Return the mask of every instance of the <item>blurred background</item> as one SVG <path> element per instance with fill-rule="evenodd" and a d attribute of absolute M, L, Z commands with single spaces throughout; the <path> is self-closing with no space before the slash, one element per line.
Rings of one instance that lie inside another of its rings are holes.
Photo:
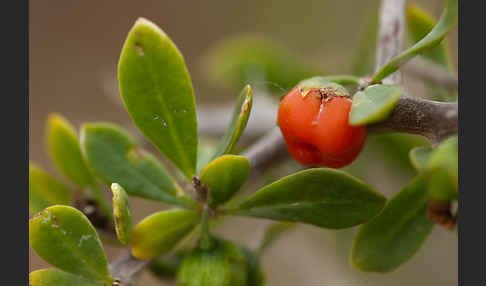
<path fill-rule="evenodd" d="M 132 131 L 134 127 L 119 98 L 116 76 L 118 59 L 124 39 L 137 17 L 144 17 L 156 23 L 171 37 L 183 54 L 192 77 L 198 108 L 198 117 L 207 123 L 200 125 L 200 135 L 217 139 L 219 130 L 227 124 L 231 114 L 219 105 L 232 106 L 241 87 L 235 89 L 214 79 L 214 71 L 208 63 L 223 40 L 245 34 L 255 35 L 283 46 L 294 57 L 309 63 L 309 69 L 319 74 L 363 73 L 354 65 L 361 60 L 362 43 L 368 38 L 374 43 L 374 35 L 368 31 L 378 10 L 379 0 L 355 1 L 308 0 L 294 1 L 260 0 L 234 1 L 117 1 L 113 0 L 93 1 L 76 1 L 51 0 L 30 2 L 30 101 L 29 158 L 52 173 L 57 173 L 47 153 L 44 134 L 47 115 L 57 111 L 66 117 L 77 127 L 88 121 L 107 121 L 119 124 Z M 458 285 L 458 250 L 456 233 L 437 227 L 417 255 L 393 273 L 383 275 L 362 273 L 351 267 L 348 262 L 349 251 L 356 228 L 338 231 L 329 231 L 310 226 L 299 226 L 273 245 L 263 257 L 263 268 L 266 274 L 267 285 L 345 285 L 349 286 L 368 285 L 443 285 Z M 413 177 L 414 173 L 407 160 L 408 148 L 425 143 L 422 138 L 392 135 L 387 137 L 371 137 L 362 155 L 346 170 L 370 184 L 389 197 L 398 191 Z M 276 103 L 289 87 L 270 83 L 272 78 L 253 82 L 255 93 L 254 110 L 243 139 L 244 144 L 250 143 L 271 127 L 276 118 Z M 225 221 L 215 232 L 251 247 L 256 246 L 267 222 L 260 220 L 237 218 Z M 151 213 L 166 207 L 162 204 L 134 198 L 131 202 L 135 223 Z M 405 76 L 406 89 L 411 95 L 428 97 L 427 86 L 421 81 Z M 273 170 L 264 179 L 266 183 L 298 170 L 297 164 L 291 161 Z M 442 1 L 438 0 L 411 1 L 430 13 L 437 19 L 442 9 Z M 447 39 L 454 72 L 457 66 L 457 28 Z M 48 266 L 30 249 L 30 271 Z M 167 285 L 147 272 L 142 275 L 141 285 Z M 121 248 L 105 246 L 111 260 L 120 254 Z"/>

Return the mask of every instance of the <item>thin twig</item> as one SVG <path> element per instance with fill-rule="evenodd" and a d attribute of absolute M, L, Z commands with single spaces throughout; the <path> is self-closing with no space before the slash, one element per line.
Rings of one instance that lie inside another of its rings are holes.
<path fill-rule="evenodd" d="M 404 40 L 405 14 L 405 0 L 382 0 L 380 10 L 380 23 L 375 65 L 375 71 L 377 71 L 389 61 L 400 53 L 402 49 Z M 383 80 L 383 84 L 397 84 L 401 83 L 401 75 L 399 70 Z"/>
<path fill-rule="evenodd" d="M 136 258 L 131 255 L 131 251 L 129 249 L 120 256 L 110 264 L 110 271 L 113 277 L 119 281 L 119 286 L 135 286 L 141 272 L 145 267 L 149 264 L 150 260 L 141 260 Z"/>
<path fill-rule="evenodd" d="M 458 90 L 458 81 L 456 77 L 442 67 L 435 63 L 428 61 L 422 60 L 415 58 L 417 59 L 413 59 L 402 67 L 403 71 L 404 72 L 413 76 L 428 80 L 435 83 L 444 88 L 454 90 Z"/>

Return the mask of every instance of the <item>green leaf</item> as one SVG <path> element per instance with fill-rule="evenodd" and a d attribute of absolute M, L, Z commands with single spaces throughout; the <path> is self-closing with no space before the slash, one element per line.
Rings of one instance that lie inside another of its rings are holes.
<path fill-rule="evenodd" d="M 444 141 L 433 151 L 427 165 L 429 180 L 429 193 L 432 198 L 436 200 L 447 201 L 457 199 L 458 193 L 458 136 L 454 136 Z"/>
<path fill-rule="evenodd" d="M 387 85 L 373 85 L 368 87 L 363 91 L 358 91 L 354 96 L 352 106 L 349 117 L 349 123 L 352 125 L 362 125 L 380 122 L 388 117 L 398 102 L 403 90 L 399 86 Z"/>
<path fill-rule="evenodd" d="M 250 163 L 245 157 L 236 155 L 223 155 L 209 163 L 202 171 L 200 179 L 210 190 L 210 205 L 213 207 L 225 203 L 238 191 L 245 182 L 248 177 L 250 170 Z"/>
<path fill-rule="evenodd" d="M 250 85 L 246 85 L 240 93 L 237 103 L 233 112 L 233 116 L 229 126 L 217 149 L 217 151 L 213 157 L 213 159 L 225 154 L 230 154 L 234 152 L 235 147 L 247 124 L 250 114 L 252 106 L 252 91 Z"/>
<path fill-rule="evenodd" d="M 114 125 L 106 123 L 91 123 L 83 125 L 82 132 L 82 145 L 88 161 L 94 171 L 106 184 L 110 185 L 114 182 L 118 183 L 126 190 L 128 194 L 154 200 L 162 201 L 171 204 L 175 204 L 189 206 L 189 202 L 179 197 L 180 189 L 173 180 L 168 176 L 166 171 L 156 158 L 138 147 L 126 131 Z"/>
<path fill-rule="evenodd" d="M 412 43 L 415 43 L 419 41 L 429 33 L 434 27 L 436 22 L 434 18 L 425 11 L 412 3 L 407 3 L 407 21 L 409 33 Z M 423 57 L 427 60 L 423 60 L 423 64 L 427 65 L 429 61 L 436 63 L 450 71 L 453 68 L 451 63 L 449 50 L 446 41 L 442 41 L 439 45 L 424 52 Z M 428 89 L 428 93 L 429 97 L 435 100 L 446 101 L 452 101 L 457 100 L 457 93 L 443 88 L 435 83 L 427 80 L 425 83 Z"/>
<path fill-rule="evenodd" d="M 264 250 L 268 248 L 268 246 L 269 246 L 284 234 L 288 231 L 294 228 L 296 225 L 295 223 L 287 222 L 275 222 L 277 223 L 272 223 L 265 231 L 264 236 L 259 249 L 260 253 Z"/>
<path fill-rule="evenodd" d="M 106 216 L 111 219 L 111 210 L 104 199 L 93 175 L 87 164 L 82 152 L 78 137 L 74 128 L 68 121 L 58 114 L 51 114 L 48 119 L 47 134 L 48 147 L 51 155 L 56 165 L 61 172 L 83 190 L 85 194 L 93 198 Z"/>
<path fill-rule="evenodd" d="M 60 171 L 68 178 L 81 188 L 85 188 L 94 184 L 95 181 L 86 163 L 82 153 L 78 137 L 74 128 L 65 118 L 58 114 L 52 114 L 48 116 L 47 135 L 47 140 L 50 153 L 54 162 Z"/>
<path fill-rule="evenodd" d="M 67 206 L 56 205 L 47 208 L 29 220 L 29 239 L 32 247 L 38 255 L 52 265 L 71 273 L 80 275 L 89 280 L 111 282 L 107 260 L 100 240 L 94 228 L 84 214 L 72 207 Z"/>
<path fill-rule="evenodd" d="M 422 147 L 417 147 L 411 150 L 409 154 L 410 160 L 415 169 L 419 172 L 423 172 L 427 170 L 427 165 L 429 160 L 432 153 L 432 149 L 431 147 L 427 147 L 421 146 Z"/>
<path fill-rule="evenodd" d="M 408 29 L 410 38 L 413 43 L 419 42 L 422 39 L 433 29 L 436 24 L 435 20 L 432 16 L 422 9 L 413 3 L 408 3 L 406 12 L 407 22 Z M 443 41 L 436 46 L 428 50 L 424 51 L 423 56 L 428 59 L 445 67 L 450 67 L 449 54 L 446 42 Z"/>
<path fill-rule="evenodd" d="M 118 238 L 123 244 L 129 243 L 132 226 L 132 220 L 129 202 L 128 196 L 124 189 L 117 183 L 112 183 L 111 188 L 113 195 L 113 207 L 115 226 L 116 233 Z"/>
<path fill-rule="evenodd" d="M 196 212 L 187 210 L 168 210 L 155 213 L 142 220 L 134 229 L 131 236 L 130 244 L 133 256 L 134 256 L 140 259 L 150 259 L 162 255 L 170 250 L 184 237 L 192 230 L 199 221 L 199 216 Z"/>
<path fill-rule="evenodd" d="M 57 180 L 40 168 L 31 162 L 29 164 L 29 209 L 32 214 L 38 213 L 47 207 L 58 204 L 69 205 L 71 204 L 71 194 L 67 186 Z"/>
<path fill-rule="evenodd" d="M 290 221 L 306 223 L 326 228 L 340 229 L 358 225 L 374 217 L 384 206 L 386 199 L 372 188 L 359 180 L 339 170 L 320 168 L 304 170 L 283 178 L 259 190 L 242 203 L 238 210 L 232 210 L 234 214 L 272 219 L 282 221 Z"/>
<path fill-rule="evenodd" d="M 62 271 L 55 269 L 43 269 L 34 271 L 29 274 L 29 285 L 34 286 L 102 286 L 105 284 L 86 280 L 81 277 Z"/>
<path fill-rule="evenodd" d="M 408 49 L 392 59 L 377 71 L 371 80 L 371 84 L 376 84 L 400 68 L 404 64 L 417 55 L 437 46 L 444 38 L 449 31 L 457 24 L 458 10 L 458 0 L 446 0 L 446 7 L 438 22 L 434 27 L 427 35 L 414 45 Z"/>
<path fill-rule="evenodd" d="M 410 259 L 418 250 L 424 242 L 430 233 L 434 225 L 426 216 L 427 202 L 428 198 L 427 193 L 427 184 L 424 176 L 418 176 L 411 183 L 390 199 L 381 213 L 371 221 L 361 226 L 355 239 L 351 254 L 351 258 L 354 265 L 363 271 L 370 272 L 379 272 L 384 273 L 393 271 L 402 264 Z"/>
<path fill-rule="evenodd" d="M 352 75 L 334 75 L 330 76 L 324 76 L 323 78 L 331 82 L 341 85 L 354 85 L 356 86 L 360 84 L 360 78 Z"/>
<path fill-rule="evenodd" d="M 280 44 L 264 37 L 252 35 L 241 35 L 234 37 L 225 39 L 210 49 L 204 56 L 204 67 L 209 78 L 214 81 L 224 86 L 238 89 L 243 85 L 249 83 L 255 86 L 267 88 L 271 91 L 280 93 L 284 90 L 290 89 L 294 86 L 301 80 L 318 74 L 322 74 L 322 70 L 317 65 L 302 58 L 296 55 Z"/>
<path fill-rule="evenodd" d="M 243 253 L 234 245 L 228 241 L 220 239 L 215 239 L 215 244 L 213 248 L 208 250 L 197 249 L 185 256 L 177 275 L 177 279 L 178 285 L 197 286 L 243 286 L 248 285 L 246 279 L 247 279 L 246 262 Z"/>
<path fill-rule="evenodd" d="M 118 66 L 118 73 L 120 92 L 127 110 L 135 124 L 142 132 L 164 155 L 178 166 L 188 179 L 195 173 L 197 155 L 197 126 L 194 95 L 191 80 L 182 55 L 170 38 L 155 24 L 143 18 L 139 18 L 129 33 L 123 46 Z"/>
<path fill-rule="evenodd" d="M 339 84 L 328 80 L 328 77 L 317 76 L 315 77 L 307 78 L 307 79 L 300 81 L 297 85 L 302 89 L 302 93 L 304 96 L 312 89 L 331 89 L 333 93 L 337 96 L 348 96 L 349 94 L 348 90 L 346 88 Z"/>

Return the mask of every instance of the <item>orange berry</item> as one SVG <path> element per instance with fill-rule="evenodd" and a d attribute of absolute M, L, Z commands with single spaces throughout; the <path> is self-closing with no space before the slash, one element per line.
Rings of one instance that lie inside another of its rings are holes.
<path fill-rule="evenodd" d="M 334 168 L 341 168 L 351 163 L 360 153 L 364 145 L 367 135 L 366 126 L 352 126 L 347 122 L 352 103 L 348 97 L 336 94 L 332 88 L 312 88 L 305 91 L 299 86 L 289 92 L 280 103 L 278 114 L 278 123 L 290 154 L 300 163 L 304 165 L 319 165 Z"/>

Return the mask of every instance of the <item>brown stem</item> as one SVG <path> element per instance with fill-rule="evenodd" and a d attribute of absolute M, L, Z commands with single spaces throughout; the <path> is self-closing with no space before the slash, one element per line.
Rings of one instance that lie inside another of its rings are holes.
<path fill-rule="evenodd" d="M 371 132 L 381 132 L 385 131 L 400 132 L 422 135 L 428 138 L 433 145 L 452 135 L 457 134 L 458 128 L 458 107 L 457 103 L 453 103 L 439 102 L 417 98 L 403 96 L 399 101 L 389 117 L 383 122 L 367 126 Z"/>

